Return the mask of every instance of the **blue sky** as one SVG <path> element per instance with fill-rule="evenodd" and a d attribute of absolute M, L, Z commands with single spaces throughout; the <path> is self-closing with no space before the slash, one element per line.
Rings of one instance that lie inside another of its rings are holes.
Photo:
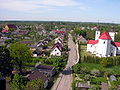
<path fill-rule="evenodd" d="M 120 0 L 0 0 L 0 20 L 37 20 L 37 21 L 41 20 L 48 21 L 46 20 L 59 21 L 75 21 L 80 22 L 78 21 L 89 22 L 108 22 L 112 23 L 112 22 L 116 23 L 120 23 Z"/>

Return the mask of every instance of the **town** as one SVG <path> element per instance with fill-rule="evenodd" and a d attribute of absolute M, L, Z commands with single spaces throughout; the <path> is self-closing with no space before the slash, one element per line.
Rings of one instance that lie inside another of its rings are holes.
<path fill-rule="evenodd" d="M 0 24 L 0 82 L 0 90 L 109 90 L 119 90 L 120 86 L 120 47 L 120 24 L 100 23 L 93 23 L 71 22 L 61 22 L 47 21 L 49 22 L 35 21 L 30 22 L 28 21 L 1 21 Z"/>

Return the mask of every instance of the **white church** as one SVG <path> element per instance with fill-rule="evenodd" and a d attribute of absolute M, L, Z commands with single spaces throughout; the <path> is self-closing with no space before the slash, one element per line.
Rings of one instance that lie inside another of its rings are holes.
<path fill-rule="evenodd" d="M 106 32 L 100 33 L 99 29 L 98 31 L 97 29 L 95 36 L 95 40 L 88 40 L 87 45 L 87 51 L 92 53 L 93 54 L 94 54 L 99 57 L 108 57 L 115 56 L 120 54 L 120 42 L 114 42 L 114 40 L 115 32 Z"/>

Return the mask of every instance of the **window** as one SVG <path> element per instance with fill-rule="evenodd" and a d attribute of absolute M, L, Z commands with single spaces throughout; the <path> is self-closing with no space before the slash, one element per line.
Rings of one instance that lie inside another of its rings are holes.
<path fill-rule="evenodd" d="M 102 44 L 105 44 L 105 40 L 104 43 Z"/>

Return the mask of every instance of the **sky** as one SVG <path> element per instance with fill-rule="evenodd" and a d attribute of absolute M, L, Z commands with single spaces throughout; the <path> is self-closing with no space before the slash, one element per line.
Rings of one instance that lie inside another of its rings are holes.
<path fill-rule="evenodd" d="M 82 22 L 103 22 L 116 23 L 120 23 L 120 0 L 0 0 L 0 20 L 22 20 L 26 21 L 27 20 L 44 21 L 65 21 Z"/>

